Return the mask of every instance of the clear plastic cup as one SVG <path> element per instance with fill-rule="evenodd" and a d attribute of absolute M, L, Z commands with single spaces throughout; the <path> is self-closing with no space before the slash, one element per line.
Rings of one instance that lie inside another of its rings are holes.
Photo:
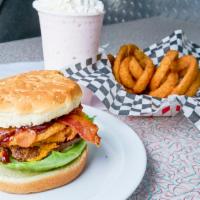
<path fill-rule="evenodd" d="M 48 11 L 41 10 L 40 8 L 33 4 L 34 8 L 38 11 L 39 16 L 42 39 L 44 63 L 46 69 L 57 69 L 65 67 L 69 67 L 74 64 L 81 62 L 85 62 L 86 58 L 92 58 L 95 60 L 98 53 L 99 44 L 102 25 L 104 13 L 93 15 L 82 15 L 84 16 L 76 15 L 70 15 Z"/>

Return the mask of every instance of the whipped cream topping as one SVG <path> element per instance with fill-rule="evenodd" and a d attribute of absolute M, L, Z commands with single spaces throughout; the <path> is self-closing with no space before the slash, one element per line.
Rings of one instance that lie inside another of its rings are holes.
<path fill-rule="evenodd" d="M 100 14 L 104 12 L 104 5 L 102 1 L 98 0 L 35 0 L 33 3 L 33 7 L 40 11 L 52 11 L 57 13 L 73 15 L 91 15 Z"/>

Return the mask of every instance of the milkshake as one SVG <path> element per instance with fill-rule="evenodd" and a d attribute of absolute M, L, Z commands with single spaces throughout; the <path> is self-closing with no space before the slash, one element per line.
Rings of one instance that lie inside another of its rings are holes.
<path fill-rule="evenodd" d="M 37 10 L 39 15 L 43 49 L 44 63 L 46 69 L 59 69 L 64 67 L 66 68 L 77 63 L 81 62 L 85 62 L 87 58 L 93 58 L 94 61 L 98 53 L 99 43 L 104 13 L 104 6 L 102 2 L 98 0 L 37 0 L 33 2 L 33 7 Z"/>

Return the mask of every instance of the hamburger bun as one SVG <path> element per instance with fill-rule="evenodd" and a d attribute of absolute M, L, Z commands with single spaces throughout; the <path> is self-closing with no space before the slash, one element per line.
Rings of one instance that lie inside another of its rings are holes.
<path fill-rule="evenodd" d="M 52 120 L 53 119 L 69 113 L 80 104 L 82 93 L 80 88 L 78 84 L 71 80 L 65 77 L 61 72 L 53 70 L 42 70 L 38 71 L 33 71 L 26 73 L 21 74 L 11 77 L 0 80 L 0 127 L 4 128 L 15 127 L 30 126 L 39 125 Z"/>
<path fill-rule="evenodd" d="M 51 171 L 38 173 L 24 172 L 12 170 L 6 168 L 1 165 L 0 166 L 0 190 L 5 192 L 14 193 L 24 194 L 29 193 L 39 192 L 47 190 L 61 186 L 66 184 L 70 182 L 80 175 L 80 174 L 83 170 L 85 166 L 88 154 L 88 149 L 86 148 L 81 155 L 81 156 L 74 161 L 70 164 L 64 167 L 56 169 Z"/>

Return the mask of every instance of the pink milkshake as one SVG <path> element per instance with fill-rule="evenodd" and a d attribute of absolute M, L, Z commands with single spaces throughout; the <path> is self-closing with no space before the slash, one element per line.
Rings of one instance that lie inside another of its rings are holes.
<path fill-rule="evenodd" d="M 98 0 L 37 0 L 33 2 L 33 7 L 37 10 L 39 15 L 43 47 L 44 63 L 46 69 L 59 69 L 65 67 L 69 67 L 74 64 L 81 62 L 85 62 L 86 59 L 91 57 L 95 60 L 98 53 L 99 43 L 103 19 L 104 13 L 104 7 L 102 2 Z"/>

